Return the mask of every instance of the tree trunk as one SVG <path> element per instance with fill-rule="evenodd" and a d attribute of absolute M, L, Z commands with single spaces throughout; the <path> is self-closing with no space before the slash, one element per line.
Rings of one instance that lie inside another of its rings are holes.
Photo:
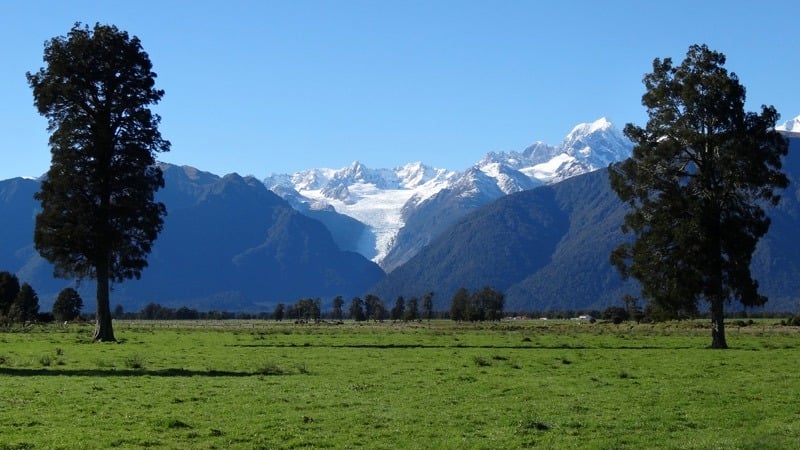
<path fill-rule="evenodd" d="M 113 331 L 112 319 L 110 309 L 110 295 L 108 271 L 107 267 L 97 267 L 97 297 L 96 320 L 96 325 L 93 338 L 95 342 L 112 342 L 116 341 Z"/>
<path fill-rule="evenodd" d="M 711 312 L 712 334 L 712 340 L 711 349 L 727 349 L 728 347 L 726 342 L 724 326 L 724 316 L 723 309 L 724 301 L 721 299 L 713 299 L 711 302 Z"/>

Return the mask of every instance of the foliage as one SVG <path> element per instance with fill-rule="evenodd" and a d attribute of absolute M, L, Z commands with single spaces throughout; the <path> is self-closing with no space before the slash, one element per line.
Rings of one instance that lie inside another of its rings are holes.
<path fill-rule="evenodd" d="M 419 301 L 415 296 L 409 299 L 402 317 L 403 321 L 413 321 L 419 319 L 419 307 L 418 305 Z"/>
<path fill-rule="evenodd" d="M 321 301 L 319 298 L 315 299 L 305 298 L 297 301 L 294 306 L 295 315 L 297 319 L 307 322 L 311 321 L 318 322 L 321 320 Z"/>
<path fill-rule="evenodd" d="M 39 310 L 39 301 L 38 296 L 32 287 L 27 283 L 23 283 L 20 288 L 14 301 L 9 309 L 8 315 L 11 320 L 16 322 L 23 323 L 36 321 Z"/>
<path fill-rule="evenodd" d="M 364 306 L 366 318 L 375 321 L 381 321 L 385 319 L 386 313 L 386 309 L 383 303 L 380 298 L 373 294 L 369 294 L 365 296 L 364 302 Z"/>
<path fill-rule="evenodd" d="M 114 340 L 109 303 L 109 284 L 140 276 L 147 264 L 146 257 L 163 225 L 165 205 L 154 201 L 154 192 L 165 185 L 154 154 L 169 150 L 170 143 L 162 138 L 158 130 L 160 118 L 147 107 L 159 102 L 165 92 L 154 88 L 156 74 L 138 39 L 112 26 L 96 24 L 93 28 L 76 24 L 67 35 L 54 38 L 45 43 L 44 54 L 45 67 L 27 76 L 38 112 L 47 118 L 52 158 L 51 165 L 36 197 L 42 208 L 36 218 L 34 244 L 37 251 L 55 266 L 55 275 L 66 278 L 91 278 L 97 281 L 97 317 L 96 340 Z"/>
<path fill-rule="evenodd" d="M 10 308 L 16 298 L 20 288 L 18 278 L 14 274 L 4 271 L 0 273 L 0 317 L 7 316 Z"/>
<path fill-rule="evenodd" d="M 283 320 L 285 312 L 285 305 L 282 303 L 278 303 L 275 308 L 273 315 L 274 320 L 279 322 Z"/>
<path fill-rule="evenodd" d="M 344 304 L 344 298 L 341 296 L 336 296 L 332 302 L 333 311 L 332 315 L 334 320 L 343 320 L 344 317 L 342 308 Z"/>
<path fill-rule="evenodd" d="M 786 324 L 790 326 L 795 326 L 800 327 L 800 314 L 798 314 L 793 316 L 786 321 Z"/>
<path fill-rule="evenodd" d="M 357 322 L 366 321 L 366 315 L 364 311 L 364 304 L 362 299 L 358 297 L 354 297 L 351 302 L 349 309 L 349 317 L 353 320 Z"/>
<path fill-rule="evenodd" d="M 206 317 L 211 313 L 202 313 L 194 309 L 183 306 L 177 309 L 166 307 L 152 302 L 148 304 L 137 313 L 132 315 L 135 318 L 143 320 L 197 320 Z"/>
<path fill-rule="evenodd" d="M 645 129 L 629 123 L 623 131 L 635 143 L 632 158 L 614 165 L 609 172 L 612 189 L 631 207 L 622 229 L 635 236 L 635 241 L 619 245 L 610 258 L 624 277 L 632 276 L 641 283 L 643 297 L 665 309 L 690 309 L 701 299 L 709 302 L 712 315 L 712 348 L 726 348 L 723 304 L 733 297 L 746 306 L 759 306 L 766 302 L 750 272 L 751 258 L 758 241 L 768 230 L 770 222 L 763 209 L 764 204 L 776 205 L 780 197 L 773 191 L 787 186 L 789 180 L 781 171 L 781 157 L 787 154 L 787 142 L 774 128 L 779 115 L 774 108 L 764 106 L 760 114 L 744 112 L 745 90 L 735 75 L 724 68 L 725 56 L 704 46 L 693 45 L 680 65 L 675 66 L 670 58 L 654 59 L 652 72 L 643 78 L 647 89 L 641 100 L 648 112 L 649 118 Z"/>
<path fill-rule="evenodd" d="M 603 311 L 601 315 L 602 319 L 611 321 L 615 324 L 619 324 L 625 321 L 629 320 L 630 317 L 628 312 L 625 308 L 617 306 L 610 306 Z"/>
<path fill-rule="evenodd" d="M 457 321 L 468 320 L 468 314 L 469 292 L 467 289 L 462 287 L 456 291 L 451 300 L 450 316 L 452 320 Z"/>
<path fill-rule="evenodd" d="M 501 319 L 503 314 L 504 299 L 504 295 L 490 287 L 485 287 L 482 289 L 478 290 L 471 294 L 464 288 L 458 290 L 452 299 L 450 312 L 452 320 L 461 321 L 496 321 Z"/>
<path fill-rule="evenodd" d="M 423 307 L 424 318 L 429 321 L 433 318 L 434 302 L 433 303 L 434 292 L 427 292 L 423 297 L 423 302 L 422 309 Z"/>
<path fill-rule="evenodd" d="M 390 310 L 390 318 L 392 321 L 396 321 L 404 319 L 405 309 L 406 309 L 405 302 L 403 296 L 399 296 L 396 300 L 394 307 Z"/>
<path fill-rule="evenodd" d="M 79 317 L 83 305 L 83 301 L 79 294 L 74 288 L 69 287 L 62 290 L 57 297 L 52 308 L 52 313 L 55 320 L 59 322 L 67 321 L 71 321 Z"/>

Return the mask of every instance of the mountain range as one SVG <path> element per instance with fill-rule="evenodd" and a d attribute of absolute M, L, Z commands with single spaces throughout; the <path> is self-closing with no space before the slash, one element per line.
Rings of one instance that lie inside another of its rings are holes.
<path fill-rule="evenodd" d="M 454 293 L 461 287 L 472 290 L 490 286 L 506 294 L 506 311 L 539 311 L 573 309 L 601 309 L 610 305 L 621 305 L 620 298 L 625 294 L 638 295 L 639 287 L 634 281 L 624 282 L 609 261 L 610 252 L 627 238 L 620 229 L 626 209 L 609 185 L 607 168 L 576 176 L 560 182 L 508 195 L 465 216 L 398 268 L 388 274 L 369 291 L 382 298 L 395 296 L 420 297 L 428 292 L 436 293 L 436 308 L 446 308 Z M 796 235 L 800 225 L 800 137 L 788 134 L 790 145 L 789 155 L 783 160 L 783 169 L 791 181 L 778 206 L 766 208 L 772 224 L 768 232 L 759 242 L 750 267 L 760 286 L 760 292 L 770 299 L 764 309 L 775 311 L 797 311 L 800 307 L 800 242 Z"/>
<path fill-rule="evenodd" d="M 632 143 L 605 117 L 592 122 L 577 125 L 556 147 L 538 141 L 521 152 L 490 152 L 466 171 L 458 172 L 428 167 L 417 161 L 395 169 L 370 169 L 358 162 L 342 169 L 313 169 L 293 174 L 272 175 L 264 180 L 264 184 L 302 211 L 334 210 L 366 225 L 356 241 L 339 242 L 342 247 L 356 251 L 378 263 L 385 270 L 390 272 L 404 263 L 448 227 L 466 214 L 506 195 L 561 181 L 571 177 L 606 167 L 610 163 L 628 158 Z"/>
<path fill-rule="evenodd" d="M 341 250 L 324 224 L 300 213 L 254 178 L 232 174 L 221 177 L 189 167 L 162 165 L 166 187 L 157 193 L 157 200 L 164 202 L 168 209 L 163 230 L 154 245 L 140 280 L 131 280 L 114 286 L 111 304 L 121 304 L 125 310 L 137 310 L 151 301 L 170 306 L 187 306 L 203 310 L 270 310 L 278 302 L 291 302 L 304 297 L 330 298 L 337 295 L 358 296 L 385 275 L 378 266 L 357 253 Z M 17 178 L 0 182 L 0 216 L 4 237 L 0 253 L 0 269 L 15 272 L 21 281 L 30 283 L 38 293 L 45 311 L 60 290 L 75 283 L 71 281 L 52 278 L 52 266 L 38 256 L 31 243 L 37 205 L 32 194 L 38 190 L 39 181 Z M 81 296 L 94 299 L 94 283 L 86 282 L 80 285 Z"/>
<path fill-rule="evenodd" d="M 141 280 L 121 283 L 112 291 L 112 302 L 134 311 L 150 302 L 203 309 L 270 311 L 277 302 L 291 303 L 300 298 L 352 297 L 372 293 L 389 302 L 399 295 L 410 297 L 433 291 L 436 309 L 448 309 L 450 296 L 460 287 L 475 289 L 489 285 L 506 293 L 507 310 L 530 310 L 598 308 L 617 303 L 622 293 L 637 293 L 636 285 L 623 282 L 608 261 L 609 252 L 624 238 L 619 229 L 625 209 L 608 186 L 606 166 L 629 156 L 632 144 L 606 119 L 576 126 L 558 146 L 537 142 L 520 152 L 491 152 L 462 172 L 428 167 L 418 162 L 394 169 L 370 169 L 357 162 L 343 169 L 313 169 L 294 174 L 272 175 L 262 180 L 230 174 L 222 177 L 193 168 L 163 164 L 167 186 L 156 195 L 168 208 L 164 230 L 156 242 Z M 37 205 L 32 195 L 39 189 L 37 180 L 17 178 L 0 182 L 0 270 L 10 270 L 38 291 L 45 311 L 59 290 L 75 282 L 53 279 L 51 266 L 34 251 L 31 240 Z M 770 301 L 768 309 L 796 309 L 800 263 L 800 242 L 794 236 L 800 217 L 800 191 L 792 184 L 780 206 L 769 212 L 774 224 L 754 256 L 753 269 Z M 800 179 L 800 167 L 796 163 L 797 139 L 792 138 L 792 150 L 784 165 L 793 182 Z M 800 117 L 780 128 L 790 137 L 800 126 Z M 80 284 L 83 298 L 94 298 L 92 282 Z"/>

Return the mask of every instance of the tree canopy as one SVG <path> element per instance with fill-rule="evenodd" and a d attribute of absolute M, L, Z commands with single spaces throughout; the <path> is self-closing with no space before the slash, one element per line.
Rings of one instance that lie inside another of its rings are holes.
<path fill-rule="evenodd" d="M 634 235 L 635 239 L 618 247 L 610 257 L 624 277 L 632 276 L 641 283 L 643 296 L 661 307 L 692 310 L 701 299 L 709 302 L 712 320 L 712 348 L 726 348 L 723 312 L 725 303 L 734 298 L 747 306 L 759 306 L 766 302 L 750 272 L 750 261 L 758 241 L 767 231 L 771 222 L 762 207 L 778 204 L 780 197 L 775 191 L 788 185 L 788 179 L 781 171 L 783 157 L 788 151 L 787 140 L 773 129 L 780 115 L 772 106 L 762 106 L 760 113 L 745 112 L 745 90 L 735 74 L 725 69 L 726 56 L 703 45 L 692 45 L 681 64 L 675 66 L 671 58 L 654 59 L 652 72 L 644 76 L 646 92 L 641 99 L 650 118 L 644 128 L 628 123 L 623 132 L 635 143 L 631 159 L 613 165 L 609 172 L 612 189 L 631 207 L 624 220 L 623 231 Z"/>
<path fill-rule="evenodd" d="M 47 66 L 27 76 L 38 112 L 47 118 L 50 135 L 51 165 L 36 197 L 43 207 L 36 218 L 34 241 L 37 251 L 55 266 L 55 275 L 65 278 L 92 279 L 97 280 L 97 323 L 94 339 L 103 341 L 114 340 L 109 303 L 110 283 L 138 277 L 147 265 L 146 257 L 163 225 L 165 205 L 154 201 L 154 193 L 164 185 L 163 175 L 155 160 L 155 153 L 169 150 L 170 143 L 163 139 L 158 129 L 160 117 L 150 111 L 149 106 L 159 102 L 165 92 L 154 88 L 156 75 L 152 70 L 152 65 L 139 40 L 111 25 L 82 26 L 78 23 L 64 36 L 56 37 L 45 43 L 43 59 Z"/>
<path fill-rule="evenodd" d="M 55 320 L 60 322 L 73 320 L 78 317 L 83 306 L 83 301 L 79 294 L 74 288 L 69 287 L 63 289 L 58 295 L 52 307 L 52 313 Z"/>
<path fill-rule="evenodd" d="M 20 289 L 19 279 L 15 275 L 6 271 L 2 271 L 0 274 L 0 317 L 7 316 L 11 307 L 15 300 Z"/>

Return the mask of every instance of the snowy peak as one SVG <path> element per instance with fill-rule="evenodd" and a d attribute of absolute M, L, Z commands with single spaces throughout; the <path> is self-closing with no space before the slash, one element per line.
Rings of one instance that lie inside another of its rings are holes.
<path fill-rule="evenodd" d="M 328 185 L 371 184 L 379 188 L 384 189 L 395 188 L 398 183 L 398 179 L 396 175 L 393 171 L 385 169 L 374 170 L 368 168 L 356 160 L 349 166 L 339 171 L 335 172 Z"/>
<path fill-rule="evenodd" d="M 610 121 L 603 117 L 591 123 L 579 124 L 569 133 L 559 147 L 561 152 L 580 160 L 592 170 L 600 169 L 613 162 L 623 160 L 630 156 L 632 148 L 632 144 L 620 131 L 616 129 Z"/>
<path fill-rule="evenodd" d="M 338 170 L 325 168 L 319 169 L 311 169 L 290 175 L 280 174 L 274 174 L 266 178 L 264 182 L 270 189 L 279 186 L 290 187 L 298 192 L 309 191 L 319 191 L 328 199 L 346 200 L 352 187 L 356 185 L 370 186 L 377 190 L 414 189 L 430 182 L 447 176 L 448 171 L 427 166 L 419 162 L 410 163 L 396 169 L 372 169 L 357 161 L 348 166 Z"/>
<path fill-rule="evenodd" d="M 775 130 L 795 134 L 800 134 L 800 116 L 795 117 L 795 118 L 775 127 Z"/>
<path fill-rule="evenodd" d="M 413 189 L 423 185 L 432 180 L 439 178 L 444 175 L 447 171 L 443 169 L 435 169 L 425 165 L 420 162 L 412 162 L 396 170 L 395 172 L 400 181 L 400 187 L 408 189 Z"/>
<path fill-rule="evenodd" d="M 605 167 L 610 163 L 623 160 L 631 155 L 632 143 L 604 117 L 593 122 L 576 125 L 559 146 L 553 146 L 537 141 L 522 152 L 490 152 L 477 165 L 487 168 L 487 173 L 493 170 L 492 165 L 500 164 L 520 172 L 534 181 L 541 183 L 554 183 L 570 177 Z"/>
<path fill-rule="evenodd" d="M 604 117 L 590 123 L 584 123 L 576 125 L 573 129 L 567 136 L 566 140 L 577 138 L 599 132 L 604 132 L 612 128 L 613 124 Z"/>
<path fill-rule="evenodd" d="M 509 166 L 501 163 L 491 163 L 480 166 L 480 171 L 484 173 L 487 177 L 493 181 L 497 188 L 503 193 L 507 195 L 513 193 L 530 189 L 542 183 L 529 177 L 524 173 Z"/>

